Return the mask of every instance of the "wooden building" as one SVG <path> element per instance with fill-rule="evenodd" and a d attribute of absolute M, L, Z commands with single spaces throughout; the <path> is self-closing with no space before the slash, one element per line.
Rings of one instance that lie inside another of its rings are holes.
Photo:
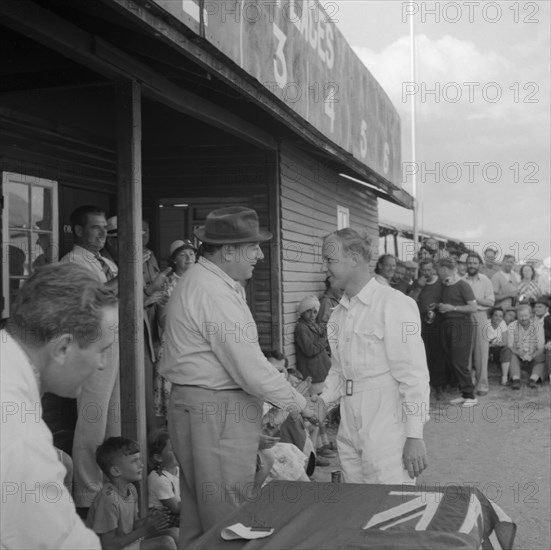
<path fill-rule="evenodd" d="M 125 243 L 119 259 L 121 318 L 132 320 L 120 325 L 123 431 L 143 441 L 143 365 L 141 241 L 142 214 L 150 220 L 153 249 L 161 262 L 166 261 L 169 243 L 178 238 L 190 238 L 194 227 L 202 224 L 209 211 L 222 205 L 247 204 L 259 211 L 262 225 L 275 233 L 273 241 L 264 245 L 265 257 L 247 290 L 263 349 L 283 348 L 293 360 L 292 334 L 296 320 L 296 305 L 306 294 L 323 290 L 320 249 L 322 236 L 341 226 L 364 228 L 378 239 L 377 197 L 411 209 L 414 200 L 400 188 L 400 119 L 385 93 L 358 59 L 330 17 L 315 0 L 252 1 L 153 0 L 2 0 L 0 7 L 2 41 L 0 107 L 0 170 L 2 174 L 2 317 L 9 315 L 10 301 L 44 249 L 54 261 L 70 248 L 72 241 L 69 224 L 70 211 L 82 204 L 97 204 L 111 215 L 118 214 L 120 240 Z"/>

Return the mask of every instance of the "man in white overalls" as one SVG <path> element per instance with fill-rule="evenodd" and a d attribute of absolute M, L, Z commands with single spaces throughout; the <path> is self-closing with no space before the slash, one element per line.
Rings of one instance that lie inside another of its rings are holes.
<path fill-rule="evenodd" d="M 410 298 L 388 286 L 381 285 L 370 275 L 371 245 L 369 238 L 349 228 L 331 233 L 323 242 L 323 255 L 324 269 L 333 287 L 344 289 L 343 298 L 333 312 L 328 323 L 328 333 L 332 335 L 330 339 L 332 365 L 320 398 L 329 407 L 341 403 L 341 421 L 337 438 L 337 444 L 345 481 L 351 483 L 401 484 L 411 482 L 427 467 L 426 449 L 423 439 L 423 424 L 428 419 L 429 399 L 429 378 L 424 347 L 421 337 L 420 319 L 416 303 Z"/>

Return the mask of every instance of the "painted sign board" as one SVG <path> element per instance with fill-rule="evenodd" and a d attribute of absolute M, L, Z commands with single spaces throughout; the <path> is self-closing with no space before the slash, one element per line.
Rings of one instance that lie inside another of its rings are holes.
<path fill-rule="evenodd" d="M 160 6 L 178 19 L 194 32 L 202 36 L 335 144 L 343 148 L 367 166 L 399 188 L 401 184 L 400 166 L 401 160 L 401 128 L 398 114 L 385 92 L 354 52 L 336 25 L 336 4 L 328 2 L 325 10 L 317 0 L 153 0 Z"/>

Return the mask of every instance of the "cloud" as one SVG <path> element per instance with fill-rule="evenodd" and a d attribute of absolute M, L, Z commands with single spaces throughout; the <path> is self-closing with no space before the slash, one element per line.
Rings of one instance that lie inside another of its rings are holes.
<path fill-rule="evenodd" d="M 538 242 L 538 256 L 546 257 L 551 234 L 549 208 L 551 199 L 549 150 L 550 146 L 549 34 L 543 24 L 526 29 L 519 26 L 501 33 L 499 47 L 483 47 L 474 36 L 469 40 L 449 35 L 434 37 L 423 34 L 418 37 L 418 85 L 425 83 L 426 90 L 434 89 L 439 82 L 441 95 L 437 103 L 433 95 L 425 94 L 424 102 L 419 91 L 417 97 L 417 164 L 425 163 L 429 170 L 439 163 L 442 168 L 448 163 L 478 162 L 474 180 L 469 182 L 469 169 L 465 167 L 462 178 L 457 182 L 442 180 L 438 184 L 430 174 L 424 181 L 418 176 L 417 194 L 422 206 L 423 229 L 461 238 L 465 241 L 498 242 L 504 251 Z M 402 36 L 380 51 L 367 48 L 354 48 L 357 54 L 388 94 L 402 118 L 403 160 L 410 160 L 411 97 L 407 103 L 403 101 L 403 82 L 410 82 L 410 37 Z M 490 182 L 482 170 L 489 163 L 498 163 L 502 170 L 502 175 L 498 182 Z M 459 88 L 463 93 L 463 98 L 455 103 L 444 96 L 446 83 L 449 94 Z M 496 92 L 502 93 L 499 101 L 491 102 Z M 404 188 L 410 192 L 411 177 Z M 481 83 L 470 89 L 468 82 Z M 398 216 L 390 215 L 389 219 L 399 221 Z M 388 211 L 381 201 L 381 212 Z M 475 92 L 471 102 L 468 94 Z M 531 172 L 535 165 L 538 174 Z"/>
<path fill-rule="evenodd" d="M 538 70 L 538 78 L 534 79 L 534 65 L 527 69 L 525 61 L 519 65 L 514 61 L 492 50 L 482 52 L 472 41 L 465 41 L 449 35 L 434 40 L 423 34 L 417 37 L 417 76 L 411 85 L 410 48 L 409 36 L 401 37 L 379 53 L 367 48 L 354 48 L 357 54 L 390 96 L 398 110 L 406 114 L 409 110 L 415 93 L 420 115 L 428 116 L 433 115 L 455 117 L 460 113 L 473 120 L 498 119 L 511 115 L 512 108 L 516 111 L 515 116 L 529 117 L 533 120 L 533 111 L 540 110 L 543 95 L 548 88 L 544 60 Z M 540 52 L 546 41 L 542 38 L 537 38 L 519 50 L 519 56 L 524 60 L 542 58 L 535 52 Z M 518 69 L 528 70 L 532 80 L 522 79 Z M 529 101 L 538 101 L 535 109 Z"/>

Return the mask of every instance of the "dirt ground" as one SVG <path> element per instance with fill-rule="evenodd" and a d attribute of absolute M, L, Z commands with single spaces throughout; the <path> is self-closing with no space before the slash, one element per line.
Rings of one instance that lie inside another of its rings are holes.
<path fill-rule="evenodd" d="M 465 409 L 447 404 L 449 400 L 457 395 L 445 394 L 443 401 L 435 401 L 431 396 L 431 420 L 425 425 L 425 439 L 428 449 L 429 467 L 418 480 L 419 484 L 444 486 L 458 484 L 475 486 L 483 492 L 487 498 L 500 506 L 518 526 L 514 549 L 519 550 L 548 550 L 551 546 L 551 406 L 551 393 L 549 383 L 537 389 L 530 389 L 524 384 L 520 391 L 514 391 L 507 387 L 500 386 L 498 371 L 490 367 L 490 391 L 487 396 L 478 397 L 479 405 L 471 409 Z M 332 471 L 339 468 L 338 458 L 334 458 L 329 467 L 317 468 L 313 478 L 319 481 L 330 481 Z"/>

